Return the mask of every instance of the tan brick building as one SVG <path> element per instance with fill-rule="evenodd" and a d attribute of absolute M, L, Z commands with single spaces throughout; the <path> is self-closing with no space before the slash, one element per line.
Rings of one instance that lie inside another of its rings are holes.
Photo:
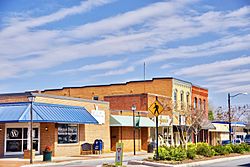
<path fill-rule="evenodd" d="M 55 89 L 45 90 L 40 93 L 51 94 L 65 96 L 78 97 L 83 98 L 99 100 L 104 100 L 104 97 L 107 96 L 117 95 L 140 94 L 144 93 L 155 94 L 162 96 L 169 97 L 170 101 L 167 102 L 167 107 L 172 108 L 172 112 L 166 114 L 167 118 L 170 118 L 171 122 L 175 127 L 166 125 L 166 128 L 159 129 L 162 133 L 163 139 L 165 135 L 167 138 L 171 138 L 171 144 L 180 144 L 179 140 L 179 133 L 176 128 L 181 124 L 182 116 L 180 112 L 179 113 L 179 108 L 173 109 L 173 106 L 177 105 L 174 103 L 182 103 L 178 106 L 186 105 L 184 106 L 191 106 L 192 83 L 188 82 L 178 79 L 170 77 L 165 77 L 161 78 L 153 78 L 152 80 L 138 81 L 132 81 L 124 83 L 113 84 L 107 85 L 98 85 L 78 87 L 65 87 L 61 89 Z M 126 102 L 124 100 L 123 105 L 127 103 L 131 106 L 131 103 L 127 98 Z M 162 114 L 165 120 L 164 114 Z M 169 137 L 169 133 L 172 135 Z"/>
<path fill-rule="evenodd" d="M 109 103 L 101 101 L 87 100 L 76 98 L 57 96 L 33 93 L 5 94 L 0 95 L 0 106 L 7 102 L 9 106 L 19 104 L 21 105 L 29 103 L 28 98 L 29 95 L 35 96 L 34 106 L 39 107 L 39 105 L 45 106 L 43 110 L 49 110 L 49 107 L 53 107 L 57 110 L 64 108 L 68 108 L 72 110 L 80 110 L 85 109 L 93 115 L 97 117 L 96 113 L 102 113 L 102 124 L 74 123 L 66 122 L 52 122 L 40 121 L 34 122 L 33 129 L 34 140 L 33 140 L 37 155 L 38 154 L 42 154 L 46 146 L 52 146 L 53 156 L 67 156 L 80 155 L 81 151 L 81 144 L 86 143 L 93 143 L 95 139 L 101 139 L 104 143 L 104 152 L 110 152 L 110 125 L 109 127 L 110 118 Z M 0 156 L 23 154 L 23 150 L 27 149 L 28 141 L 27 133 L 29 126 L 29 122 L 5 122 L 1 119 L 0 128 Z M 7 108 L 4 109 L 10 114 L 15 112 L 19 112 L 19 108 L 15 108 L 11 110 Z M 19 136 L 10 137 L 12 132 L 16 132 L 20 134 Z M 33 116 L 35 120 L 39 115 L 36 114 Z M 1 111 L 0 116 L 5 117 L 2 111 Z M 37 113 L 37 108 L 32 112 Z M 65 132 L 65 128 L 67 128 L 67 132 Z M 62 114 L 61 113 L 57 111 L 58 114 Z M 48 113 L 48 111 L 43 112 Z"/>

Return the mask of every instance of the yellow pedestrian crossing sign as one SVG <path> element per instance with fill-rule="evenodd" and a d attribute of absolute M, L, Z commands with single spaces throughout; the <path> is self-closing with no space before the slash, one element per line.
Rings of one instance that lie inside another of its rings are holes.
<path fill-rule="evenodd" d="M 149 106 L 149 110 L 154 116 L 158 117 L 161 113 L 163 111 L 163 107 L 161 103 L 157 100 L 153 103 L 152 103 L 150 107 Z"/>

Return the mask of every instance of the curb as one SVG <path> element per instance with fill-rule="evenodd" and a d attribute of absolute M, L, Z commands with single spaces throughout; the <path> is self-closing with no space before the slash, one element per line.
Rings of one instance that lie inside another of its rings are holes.
<path fill-rule="evenodd" d="M 132 160 L 127 163 L 130 165 L 144 165 L 156 167 L 188 167 L 204 165 L 210 164 L 218 162 L 221 162 L 235 160 L 243 158 L 250 158 L 250 155 L 243 155 L 241 156 L 232 157 L 218 158 L 220 159 L 206 160 L 197 162 L 193 162 L 184 164 L 171 165 L 173 164 L 166 164 L 154 162 L 142 161 Z"/>

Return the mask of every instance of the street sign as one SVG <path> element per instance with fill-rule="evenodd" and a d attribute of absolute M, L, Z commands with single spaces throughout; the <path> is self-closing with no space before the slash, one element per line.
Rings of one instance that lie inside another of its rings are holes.
<path fill-rule="evenodd" d="M 115 162 L 115 166 L 122 166 L 123 156 L 123 143 L 116 143 L 116 153 Z"/>
<path fill-rule="evenodd" d="M 153 103 L 152 103 L 150 107 L 149 106 L 149 110 L 154 116 L 158 117 L 160 115 L 164 108 L 163 107 L 161 103 L 157 100 Z"/>

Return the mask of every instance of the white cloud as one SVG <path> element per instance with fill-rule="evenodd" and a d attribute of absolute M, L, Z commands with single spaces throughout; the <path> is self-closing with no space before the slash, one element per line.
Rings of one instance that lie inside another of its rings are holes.
<path fill-rule="evenodd" d="M 141 61 L 140 62 L 140 63 L 145 61 L 149 63 L 159 62 L 164 60 L 171 59 L 176 59 L 191 58 L 208 56 L 212 56 L 224 53 L 246 50 L 250 48 L 250 45 L 247 43 L 250 43 L 250 36 L 248 33 L 247 35 L 233 36 L 225 37 L 221 39 L 210 42 L 202 43 L 204 44 L 185 46 L 180 46 L 180 47 L 161 50 L 161 53 L 150 56 Z"/>
<path fill-rule="evenodd" d="M 14 36 L 21 32 L 26 30 L 27 28 L 31 28 L 43 25 L 49 23 L 61 20 L 68 16 L 82 13 L 86 12 L 94 8 L 111 2 L 110 0 L 99 0 L 91 1 L 93 0 L 88 0 L 86 1 L 82 1 L 79 6 L 75 6 L 68 8 L 64 8 L 56 12 L 49 15 L 39 17 L 35 18 L 27 19 L 29 20 L 19 22 L 19 21 L 14 23 L 8 27 L 3 30 L 0 34 L 0 38 L 2 36 Z"/>
<path fill-rule="evenodd" d="M 128 67 L 124 69 L 120 69 L 108 71 L 102 74 L 98 74 L 94 76 L 96 77 L 103 77 L 110 76 L 119 75 L 123 75 L 127 73 L 132 72 L 136 69 L 135 68 L 131 66 Z"/>
<path fill-rule="evenodd" d="M 17 75 L 22 72 L 34 70 L 50 68 L 63 63 L 88 57 L 107 56 L 119 56 L 123 54 L 130 54 L 140 52 L 144 52 L 150 50 L 157 54 L 146 59 L 150 62 L 157 62 L 171 58 L 187 58 L 197 56 L 207 56 L 247 49 L 249 41 L 249 36 L 238 36 L 228 37 L 221 40 L 217 40 L 203 45 L 185 46 L 169 49 L 163 49 L 167 46 L 168 42 L 195 37 L 207 32 L 212 32 L 217 33 L 218 30 L 226 30 L 233 27 L 246 27 L 250 24 L 244 20 L 246 12 L 239 15 L 235 15 L 230 16 L 229 14 L 238 11 L 226 12 L 215 12 L 215 14 L 199 15 L 194 16 L 187 13 L 183 16 L 182 10 L 187 6 L 186 2 L 182 1 L 170 1 L 157 3 L 132 11 L 121 14 L 95 22 L 86 24 L 78 27 L 72 30 L 32 30 L 27 29 L 18 35 L 12 38 L 3 38 L 0 42 L 0 54 L 10 66 L 16 67 L 12 75 Z M 61 19 L 69 15 L 77 14 L 78 10 L 76 9 L 61 15 Z M 39 23 L 30 24 L 36 26 L 40 24 L 45 24 L 47 23 L 42 21 Z M 83 40 L 89 37 L 93 37 L 93 40 Z M 52 23 L 57 20 L 50 19 Z M 206 20 L 210 24 L 205 24 Z M 222 29 L 220 25 L 225 25 Z M 26 59 L 21 59 L 22 56 Z"/>
<path fill-rule="evenodd" d="M 68 73 L 83 72 L 87 71 L 104 70 L 113 69 L 119 67 L 124 63 L 127 61 L 125 60 L 118 60 L 116 61 L 106 61 L 101 63 L 95 64 L 90 64 L 83 66 L 79 68 L 64 70 L 56 72 L 54 73 L 57 74 L 64 74 Z"/>
<path fill-rule="evenodd" d="M 225 72 L 226 71 L 246 65 L 250 65 L 250 56 L 246 56 L 248 57 L 241 57 L 233 59 L 220 61 L 212 62 L 214 63 L 196 65 L 191 67 L 181 68 L 183 69 L 177 69 L 179 70 L 175 72 L 176 75 L 180 75 L 200 77 L 213 76 L 220 74 L 224 74 Z"/>

